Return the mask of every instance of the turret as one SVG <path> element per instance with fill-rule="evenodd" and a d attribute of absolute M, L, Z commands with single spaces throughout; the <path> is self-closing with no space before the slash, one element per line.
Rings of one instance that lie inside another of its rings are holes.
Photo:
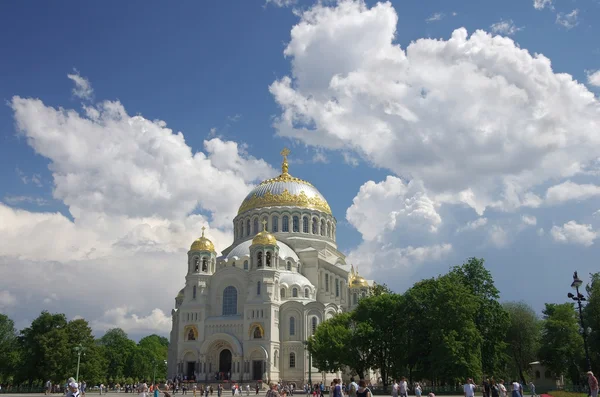
<path fill-rule="evenodd" d="M 252 270 L 268 269 L 276 270 L 278 268 L 279 254 L 279 248 L 275 236 L 266 230 L 266 220 L 263 220 L 263 230 L 257 234 L 253 239 L 250 247 L 251 267 Z"/>
<path fill-rule="evenodd" d="M 214 245 L 209 239 L 204 236 L 206 227 L 202 227 L 202 236 L 193 242 L 188 253 L 188 275 L 197 274 L 213 274 L 215 271 L 215 267 L 216 253 Z"/>

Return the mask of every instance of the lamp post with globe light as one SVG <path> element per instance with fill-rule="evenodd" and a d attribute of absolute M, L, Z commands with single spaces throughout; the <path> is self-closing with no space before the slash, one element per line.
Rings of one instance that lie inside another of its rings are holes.
<path fill-rule="evenodd" d="M 576 295 L 569 293 L 567 297 L 577 302 L 578 306 L 580 325 L 582 329 L 587 368 L 587 371 L 591 371 L 591 362 L 590 360 L 587 342 L 587 331 L 584 324 L 584 320 L 582 310 L 582 301 L 586 301 L 584 295 L 579 292 L 579 287 L 584 283 L 578 276 L 577 271 L 575 271 L 573 275 L 573 281 L 571 287 L 576 290 Z"/>
<path fill-rule="evenodd" d="M 312 358 L 311 353 L 308 347 L 309 342 L 307 341 L 303 341 L 305 348 L 308 353 L 308 383 L 309 389 L 312 393 L 312 381 L 311 377 L 312 373 Z"/>
<path fill-rule="evenodd" d="M 78 357 L 77 364 L 76 375 L 75 379 L 77 383 L 78 382 L 78 378 L 80 365 L 81 354 L 83 353 L 85 356 L 85 352 L 86 348 L 80 343 L 80 344 L 74 347 L 74 351 L 77 353 Z"/>

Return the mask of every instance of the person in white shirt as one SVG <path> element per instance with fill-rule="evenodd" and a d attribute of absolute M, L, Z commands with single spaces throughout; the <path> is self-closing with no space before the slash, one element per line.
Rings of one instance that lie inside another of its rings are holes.
<path fill-rule="evenodd" d="M 402 377 L 402 378 L 399 384 L 399 391 L 400 397 L 407 397 L 408 395 L 408 387 L 407 382 L 405 377 Z"/>
<path fill-rule="evenodd" d="M 500 392 L 500 397 L 507 397 L 507 390 L 505 386 L 504 385 L 504 380 L 500 380 L 499 385 L 498 383 L 499 394 Z"/>
<path fill-rule="evenodd" d="M 393 381 L 392 390 L 392 396 L 394 397 L 398 397 L 399 391 L 399 385 L 396 380 Z"/>
<path fill-rule="evenodd" d="M 511 389 L 512 397 L 523 397 L 521 394 L 521 387 L 520 383 L 514 380 L 511 383 Z"/>
<path fill-rule="evenodd" d="M 529 386 L 531 392 L 531 396 L 534 397 L 536 396 L 535 390 L 535 386 L 533 382 L 534 381 L 530 381 L 528 386 Z"/>
<path fill-rule="evenodd" d="M 463 385 L 464 397 L 474 397 L 475 387 L 475 386 L 473 383 L 472 379 L 469 378 L 465 384 Z"/>

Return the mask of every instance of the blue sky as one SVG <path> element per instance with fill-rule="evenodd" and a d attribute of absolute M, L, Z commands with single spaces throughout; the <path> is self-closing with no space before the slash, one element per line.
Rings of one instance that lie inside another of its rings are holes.
<path fill-rule="evenodd" d="M 499 2 L 394 1 L 389 3 L 253 1 L 160 3 L 139 1 L 103 3 L 66 2 L 47 4 L 25 1 L 3 4 L 0 14 L 0 97 L 0 156 L 3 166 L 0 175 L 0 239 L 0 309 L 24 325 L 43 309 L 87 317 L 99 332 L 115 324 L 135 333 L 168 330 L 168 312 L 183 281 L 185 250 L 202 225 L 209 223 L 213 238 L 221 249 L 230 243 L 230 219 L 248 188 L 279 169 L 281 147 L 291 146 L 292 174 L 310 180 L 327 198 L 337 218 L 339 248 L 369 276 L 401 292 L 420 278 L 433 276 L 471 256 L 485 257 L 505 300 L 525 299 L 539 310 L 545 301 L 563 301 L 574 269 L 583 274 L 597 269 L 597 199 L 600 195 L 593 152 L 598 143 L 600 67 L 600 2 L 593 0 L 512 0 Z M 212 168 L 203 168 L 188 158 L 197 175 L 161 165 L 161 156 L 185 156 L 186 150 L 213 156 Z M 121 279 L 134 280 L 133 288 L 162 281 L 169 280 L 164 296 L 143 299 Z M 140 115 L 156 136 L 133 151 L 145 134 L 127 135 L 132 116 Z M 181 131 L 185 139 L 161 153 L 169 136 L 154 120 L 163 120 L 174 135 Z M 75 95 L 72 74 L 91 84 L 91 95 Z M 103 101 L 119 102 L 128 117 L 110 115 Z M 150 174 L 160 193 L 133 186 Z M 119 157 L 110 150 L 95 158 L 93 147 L 121 146 Z M 107 300 L 105 287 L 91 291 L 85 284 L 103 283 L 116 290 Z M 57 108 L 73 110 L 70 121 L 57 121 Z M 99 121 L 84 112 L 84 105 L 105 115 Z M 68 279 L 79 286 L 67 293 L 63 285 Z M 470 36 L 480 28 L 489 36 Z M 228 185 L 213 187 L 222 176 Z M 142 160 L 139 151 L 155 156 Z M 552 64 L 538 61 L 542 53 Z M 150 270 L 142 276 L 140 264 Z M 108 275 L 115 268 L 122 276 Z M 401 81 L 403 89 L 390 88 Z M 410 94 L 418 86 L 422 94 Z"/>

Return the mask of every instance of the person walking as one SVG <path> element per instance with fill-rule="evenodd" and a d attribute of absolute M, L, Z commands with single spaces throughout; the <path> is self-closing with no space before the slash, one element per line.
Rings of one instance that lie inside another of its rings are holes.
<path fill-rule="evenodd" d="M 593 397 L 598 397 L 598 395 L 599 387 L 597 378 L 594 375 L 592 371 L 588 371 L 587 373 L 590 392 L 590 396 Z"/>
<path fill-rule="evenodd" d="M 473 383 L 472 379 L 469 378 L 463 386 L 464 397 L 474 397 L 475 390 L 475 386 Z"/>

